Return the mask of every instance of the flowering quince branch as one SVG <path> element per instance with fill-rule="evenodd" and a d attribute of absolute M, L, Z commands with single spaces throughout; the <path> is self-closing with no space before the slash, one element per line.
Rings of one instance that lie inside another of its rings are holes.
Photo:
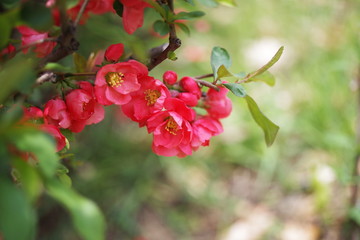
<path fill-rule="evenodd" d="M 73 25 L 74 25 L 75 28 L 78 24 L 85 10 L 85 9 L 89 2 L 89 0 L 84 0 L 84 2 L 83 2 L 76 18 L 74 21 Z"/>

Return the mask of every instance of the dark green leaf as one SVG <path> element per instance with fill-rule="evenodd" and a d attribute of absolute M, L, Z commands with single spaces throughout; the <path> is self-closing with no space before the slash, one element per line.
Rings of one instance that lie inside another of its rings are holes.
<path fill-rule="evenodd" d="M 75 66 L 76 72 L 79 73 L 85 72 L 86 68 L 87 62 L 84 56 L 81 55 L 75 52 L 73 54 L 73 59 Z"/>
<path fill-rule="evenodd" d="M 0 49 L 4 48 L 6 46 L 9 41 L 10 36 L 12 27 L 12 25 L 8 18 L 4 15 L 0 15 L 0 33 L 1 31 L 0 38 Z"/>
<path fill-rule="evenodd" d="M 187 25 L 182 23 L 176 22 L 175 21 L 175 26 L 176 24 L 179 28 L 180 27 L 181 30 L 189 36 L 190 36 L 190 30 Z"/>
<path fill-rule="evenodd" d="M 50 177 L 53 176 L 58 165 L 58 157 L 56 153 L 56 150 L 54 141 L 51 137 L 44 133 L 39 131 L 35 131 L 30 129 L 20 129 L 17 131 L 13 131 L 12 136 L 13 141 L 17 148 L 22 151 L 29 152 L 33 153 L 36 157 L 39 162 L 39 166 L 41 170 L 46 177 Z"/>
<path fill-rule="evenodd" d="M 227 88 L 235 95 L 239 97 L 244 97 L 246 96 L 246 92 L 244 88 L 239 84 L 233 83 L 223 83 L 223 85 Z"/>
<path fill-rule="evenodd" d="M 193 11 L 191 12 L 178 12 L 180 13 L 176 14 L 175 19 L 179 20 L 180 19 L 190 19 L 197 18 L 201 17 L 205 15 L 205 13 L 201 11 Z"/>
<path fill-rule="evenodd" d="M 265 83 L 269 85 L 270 86 L 274 86 L 275 84 L 275 78 L 269 71 L 265 71 L 263 74 L 256 76 L 248 80 L 248 82 L 253 82 L 251 81 L 256 82 L 254 81 L 258 82 L 260 81 Z"/>
<path fill-rule="evenodd" d="M 273 143 L 276 137 L 279 127 L 276 125 L 271 121 L 262 113 L 254 100 L 248 95 L 246 95 L 245 98 L 246 101 L 251 114 L 256 123 L 261 127 L 264 133 L 267 146 L 271 146 Z"/>
<path fill-rule="evenodd" d="M 168 24 L 161 20 L 157 20 L 156 23 L 155 21 L 153 27 L 155 31 L 156 32 L 162 36 L 163 36 L 169 33 L 169 26 Z"/>
<path fill-rule="evenodd" d="M 3 67 L 0 73 L 0 103 L 2 103 L 8 98 L 10 94 L 17 90 L 23 90 L 24 86 L 28 86 L 32 84 L 34 80 L 35 75 L 34 71 L 32 67 L 35 64 L 30 60 L 21 55 L 18 55 L 6 62 L 6 63 Z"/>
<path fill-rule="evenodd" d="M 119 1 L 114 1 L 113 5 L 113 9 L 114 9 L 118 16 L 122 17 L 123 15 L 123 4 Z"/>
<path fill-rule="evenodd" d="M 246 76 L 245 80 L 248 80 L 265 72 L 266 71 L 277 62 L 280 58 L 283 52 L 284 48 L 283 46 L 279 48 L 279 49 L 273 57 L 269 62 L 259 69 L 251 73 Z"/>
<path fill-rule="evenodd" d="M 39 31 L 47 31 L 51 28 L 53 24 L 53 20 L 51 12 L 49 8 L 45 7 L 45 5 L 37 2 L 35 1 L 29 1 L 25 3 L 24 3 L 22 8 L 20 12 L 20 17 L 23 22 L 27 25 Z"/>
<path fill-rule="evenodd" d="M 20 0 L 1 0 L 0 3 L 4 8 L 8 9 L 12 8 L 16 6 Z"/>
<path fill-rule="evenodd" d="M 35 235 L 36 223 L 36 217 L 35 213 L 32 208 L 25 195 L 22 191 L 11 182 L 7 179 L 1 178 L 0 181 L 0 223 L 0 232 L 3 239 L 15 240 L 27 240 L 34 239 Z"/>
<path fill-rule="evenodd" d="M 105 224 L 103 216 L 97 206 L 90 200 L 85 198 L 66 185 L 58 181 L 53 181 L 48 181 L 46 187 L 48 191 L 48 194 L 59 202 L 70 212 L 74 226 L 83 239 L 88 240 L 104 240 Z"/>
<path fill-rule="evenodd" d="M 228 53 L 224 48 L 219 47 L 215 47 L 212 49 L 211 58 L 211 64 L 214 75 L 214 77 L 217 81 L 218 77 L 218 70 L 222 64 L 225 68 L 229 68 L 231 65 L 231 61 L 230 57 Z"/>

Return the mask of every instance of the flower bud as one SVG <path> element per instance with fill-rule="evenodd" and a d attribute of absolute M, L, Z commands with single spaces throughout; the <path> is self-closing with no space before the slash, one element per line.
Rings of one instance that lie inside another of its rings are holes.
<path fill-rule="evenodd" d="M 166 84 L 170 85 L 174 85 L 177 81 L 177 77 L 178 77 L 176 73 L 177 72 L 171 71 L 166 71 L 163 75 L 163 80 Z"/>

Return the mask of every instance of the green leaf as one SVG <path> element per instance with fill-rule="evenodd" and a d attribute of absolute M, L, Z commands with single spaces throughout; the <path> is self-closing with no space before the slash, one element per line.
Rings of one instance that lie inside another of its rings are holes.
<path fill-rule="evenodd" d="M 195 4 L 193 0 L 183 0 L 186 2 L 190 4 L 191 5 L 195 6 Z"/>
<path fill-rule="evenodd" d="M 218 6 L 218 2 L 215 0 L 199 0 L 200 3 L 208 7 L 216 7 Z"/>
<path fill-rule="evenodd" d="M 0 33 L 1 31 L 0 38 L 0 49 L 4 48 L 7 44 L 9 42 L 12 26 L 11 21 L 10 23 L 8 19 L 6 16 L 2 15 L 0 15 Z"/>
<path fill-rule="evenodd" d="M 81 55 L 75 52 L 73 54 L 73 59 L 75 67 L 77 73 L 80 73 L 85 72 L 87 63 L 87 61 L 84 56 Z"/>
<path fill-rule="evenodd" d="M 235 7 L 236 5 L 236 4 L 235 0 L 216 0 L 217 2 L 223 5 L 230 7 Z"/>
<path fill-rule="evenodd" d="M 28 86 L 33 83 L 35 75 L 33 68 L 34 62 L 31 60 L 27 59 L 22 55 L 19 54 L 10 60 L 6 62 L 0 72 L 0 104 L 4 102 L 9 96 L 11 94 L 16 90 L 21 90 L 24 86 Z"/>
<path fill-rule="evenodd" d="M 51 28 L 53 24 L 53 20 L 51 12 L 49 8 L 45 7 L 45 5 L 37 2 L 35 1 L 29 1 L 24 3 L 22 8 L 20 12 L 20 17 L 23 22 L 30 27 L 40 31 L 47 31 Z"/>
<path fill-rule="evenodd" d="M 248 76 L 246 76 L 244 80 L 248 81 L 249 80 L 252 78 L 257 76 L 265 72 L 266 71 L 277 62 L 280 58 L 283 52 L 284 48 L 283 46 L 279 48 L 279 49 L 273 57 L 269 62 L 259 69 L 253 72 L 248 74 Z"/>
<path fill-rule="evenodd" d="M 274 86 L 275 84 L 275 78 L 269 71 L 265 71 L 263 74 L 256 76 L 248 80 L 248 82 L 263 82 L 270 86 Z"/>
<path fill-rule="evenodd" d="M 179 20 L 180 19 L 190 19 L 197 18 L 201 17 L 205 15 L 205 13 L 201 11 L 193 11 L 191 12 L 179 12 L 179 13 L 175 15 L 175 19 Z"/>
<path fill-rule="evenodd" d="M 240 84 L 232 83 L 223 83 L 223 85 L 227 88 L 235 95 L 239 97 L 245 97 L 247 95 L 245 90 Z"/>
<path fill-rule="evenodd" d="M 18 159 L 14 159 L 13 163 L 12 163 L 18 173 L 18 177 L 22 187 L 30 200 L 30 201 L 34 203 L 42 191 L 42 186 L 41 179 L 35 167 L 31 166 L 30 164 L 26 162 L 22 159 L 16 158 Z"/>
<path fill-rule="evenodd" d="M 236 76 L 229 71 L 224 65 L 222 65 L 218 68 L 217 73 L 217 78 L 220 79 L 226 77 Z"/>
<path fill-rule="evenodd" d="M 39 166 L 43 174 L 47 177 L 52 177 L 54 174 L 58 166 L 58 157 L 56 153 L 56 149 L 55 146 L 54 139 L 48 135 L 42 132 L 31 129 L 17 129 L 16 131 L 12 131 L 12 138 L 15 145 L 19 150 L 33 153 L 36 157 L 39 162 Z"/>
<path fill-rule="evenodd" d="M 246 101 L 251 114 L 256 123 L 261 127 L 264 133 L 267 146 L 271 146 L 273 143 L 276 137 L 279 127 L 271 121 L 262 113 L 254 100 L 248 95 L 246 95 L 245 98 Z"/>
<path fill-rule="evenodd" d="M 29 240 L 35 238 L 36 220 L 36 215 L 26 197 L 24 193 L 17 187 L 7 179 L 1 178 L 0 181 L 0 192 L 3 194 L 0 194 L 0 232 L 3 239 L 15 240 Z"/>
<path fill-rule="evenodd" d="M 219 79 L 218 78 L 218 70 L 223 64 L 225 68 L 229 68 L 231 65 L 231 61 L 230 57 L 228 53 L 224 48 L 219 47 L 215 47 L 212 49 L 211 58 L 211 64 L 214 75 L 215 80 Z"/>
<path fill-rule="evenodd" d="M 105 231 L 105 222 L 103 216 L 98 208 L 91 200 L 87 199 L 80 195 L 72 189 L 58 181 L 49 181 L 46 186 L 49 195 L 60 203 L 70 212 L 74 226 L 83 239 L 88 240 L 101 240 L 105 239 L 104 235 Z"/>
<path fill-rule="evenodd" d="M 1 0 L 0 3 L 3 7 L 4 5 L 4 8 L 8 9 L 12 8 L 16 6 L 20 0 Z"/>
<path fill-rule="evenodd" d="M 119 1 L 114 1 L 113 5 L 113 9 L 114 9 L 118 16 L 122 17 L 123 15 L 123 4 Z"/>
<path fill-rule="evenodd" d="M 189 36 L 190 36 L 190 30 L 187 25 L 182 23 L 177 22 L 173 23 L 178 26 L 178 28 L 179 26 L 181 30 Z"/>
<path fill-rule="evenodd" d="M 178 59 L 175 53 L 176 52 L 170 51 L 169 51 L 167 55 L 167 58 L 173 61 L 176 61 Z"/>
<path fill-rule="evenodd" d="M 154 22 L 153 27 L 155 31 L 156 32 L 162 36 L 163 36 L 169 33 L 169 25 L 163 21 L 162 20 L 158 20 Z"/>

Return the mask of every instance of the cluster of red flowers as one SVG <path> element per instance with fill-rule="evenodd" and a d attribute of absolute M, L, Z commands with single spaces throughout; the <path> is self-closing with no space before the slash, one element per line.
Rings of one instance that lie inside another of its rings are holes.
<path fill-rule="evenodd" d="M 132 60 L 124 62 L 118 62 L 125 47 L 121 44 L 113 44 L 105 51 L 105 60 L 112 63 L 102 66 L 97 73 L 94 86 L 90 82 L 83 81 L 78 83 L 79 88 L 72 90 L 65 95 L 64 99 L 57 98 L 49 100 L 45 105 L 43 110 L 33 107 L 26 110 L 26 118 L 44 118 L 42 128 L 53 135 L 57 140 L 59 150 L 65 146 L 65 139 L 58 129 L 68 129 L 73 132 L 81 132 L 86 125 L 98 123 L 104 118 L 104 111 L 103 107 L 114 104 L 120 106 L 124 114 L 132 120 L 138 123 L 140 127 L 146 126 L 148 133 L 153 133 L 153 150 L 157 155 L 183 157 L 191 154 L 201 146 L 209 145 L 210 138 L 221 133 L 223 129 L 219 119 L 227 117 L 232 109 L 231 100 L 226 96 L 228 89 L 221 87 L 219 92 L 209 87 L 208 92 L 202 92 L 196 80 L 190 77 L 184 77 L 179 80 L 177 74 L 172 71 L 165 72 L 163 76 L 163 82 L 150 76 L 147 67 L 138 61 Z M 197 114 L 193 107 L 200 107 L 206 110 L 207 114 L 203 115 Z"/>

